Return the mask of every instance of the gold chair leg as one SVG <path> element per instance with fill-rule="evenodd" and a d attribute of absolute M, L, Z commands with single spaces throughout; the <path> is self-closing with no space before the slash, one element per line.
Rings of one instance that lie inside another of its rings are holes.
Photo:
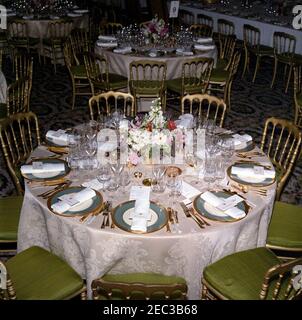
<path fill-rule="evenodd" d="M 72 98 L 72 111 L 74 109 L 75 105 L 76 94 L 76 90 L 74 81 L 71 82 L 73 82 L 72 85 L 73 89 Z"/>
<path fill-rule="evenodd" d="M 245 51 L 245 57 L 244 68 L 242 74 L 242 79 L 244 78 L 248 64 L 248 52 L 246 48 Z"/>
<path fill-rule="evenodd" d="M 252 82 L 254 83 L 256 78 L 257 73 L 260 63 L 260 57 L 261 56 L 257 55 L 256 64 L 253 78 Z"/>
<path fill-rule="evenodd" d="M 276 57 L 274 63 L 273 80 L 272 78 L 271 88 L 273 88 L 275 81 L 277 71 L 278 61 Z"/>
<path fill-rule="evenodd" d="M 81 291 L 80 299 L 83 300 L 87 300 L 87 291 L 85 287 L 85 289 L 82 293 Z"/>
<path fill-rule="evenodd" d="M 286 86 L 285 93 L 289 92 L 288 91 L 288 89 L 292 73 L 292 67 L 293 69 L 292 64 L 290 64 L 289 68 L 289 72 Z"/>
<path fill-rule="evenodd" d="M 208 289 L 205 284 L 202 284 L 202 291 L 201 300 L 207 300 L 207 295 Z"/>

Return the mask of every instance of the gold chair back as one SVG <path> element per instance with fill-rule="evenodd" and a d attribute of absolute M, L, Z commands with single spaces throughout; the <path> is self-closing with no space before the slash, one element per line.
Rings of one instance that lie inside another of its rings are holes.
<path fill-rule="evenodd" d="M 50 21 L 48 24 L 48 38 L 49 38 L 53 41 L 58 41 L 65 40 L 70 34 L 73 28 L 73 22 L 69 20 L 59 20 L 55 21 Z"/>
<path fill-rule="evenodd" d="M 84 61 L 87 74 L 88 78 L 91 88 L 92 95 L 95 95 L 96 86 L 99 84 L 102 86 L 104 91 L 108 91 L 109 75 L 109 68 L 107 60 L 104 56 L 101 56 L 97 54 L 91 53 L 85 53 L 84 56 Z"/>
<path fill-rule="evenodd" d="M 260 29 L 257 28 L 248 24 L 244 24 L 243 29 L 243 35 L 244 43 L 245 47 L 249 48 L 250 47 L 258 47 L 260 44 L 260 38 L 261 36 Z"/>
<path fill-rule="evenodd" d="M 219 58 L 227 61 L 228 62 L 225 68 L 225 70 L 229 70 L 232 61 L 233 55 L 234 57 L 234 52 L 236 44 L 236 36 L 234 35 L 223 35 L 219 37 Z"/>
<path fill-rule="evenodd" d="M 29 110 L 29 85 L 30 81 L 28 76 L 24 76 L 26 77 L 20 78 L 16 81 L 8 86 L 7 91 L 6 105 L 7 107 L 7 116 L 21 112 L 28 112 Z"/>
<path fill-rule="evenodd" d="M 234 35 L 235 27 L 233 22 L 223 19 L 218 19 L 217 22 L 218 27 L 218 31 L 219 35 Z"/>
<path fill-rule="evenodd" d="M 36 146 L 40 144 L 40 136 L 37 116 L 33 112 L 23 113 L 14 114 L 0 122 L 0 141 L 7 167 L 19 195 L 23 194 L 24 188 L 23 190 L 22 181 L 19 169 L 20 167 L 27 159 Z"/>
<path fill-rule="evenodd" d="M 294 92 L 295 110 L 295 118 L 294 122 L 301 130 L 302 128 L 302 66 L 300 65 L 301 66 L 296 66 L 294 69 Z"/>
<path fill-rule="evenodd" d="M 116 298 L 116 295 L 119 299 L 128 300 L 132 299 L 145 300 L 159 299 L 171 300 L 176 293 L 177 295 L 176 299 L 183 300 L 187 300 L 187 285 L 179 283 L 173 284 L 167 284 L 163 285 L 159 284 L 126 283 L 122 282 L 120 283 L 107 281 L 101 278 L 99 279 L 93 280 L 92 285 L 93 299 L 95 300 L 106 299 L 111 300 Z"/>
<path fill-rule="evenodd" d="M 213 28 L 208 25 L 204 24 L 194 24 L 192 25 L 191 25 L 189 30 L 193 33 L 193 36 L 198 37 L 212 37 L 213 33 Z"/>
<path fill-rule="evenodd" d="M 267 299 L 269 292 L 272 292 L 271 300 L 292 300 L 296 298 L 302 294 L 302 287 L 298 284 L 298 289 L 294 283 L 297 272 L 293 272 L 294 268 L 302 265 L 302 258 L 294 260 L 277 265 L 271 268 L 266 272 L 262 286 L 260 294 L 260 299 L 263 300 Z"/>
<path fill-rule="evenodd" d="M 72 49 L 72 52 L 77 65 L 85 64 L 82 58 L 82 57 L 85 52 L 91 52 L 91 43 L 89 33 L 86 29 L 76 29 L 71 32 L 70 39 L 70 41 Z"/>
<path fill-rule="evenodd" d="M 28 38 L 28 27 L 26 22 L 21 20 L 15 20 L 11 22 L 10 22 L 8 26 L 8 29 L 9 37 L 14 40 L 18 40 L 18 38 Z"/>
<path fill-rule="evenodd" d="M 192 95 L 187 95 L 183 97 L 182 102 L 182 110 L 184 110 L 185 106 L 189 105 L 189 111 L 192 115 L 194 113 L 194 109 L 197 109 L 199 119 L 205 120 L 209 119 L 214 121 L 216 125 L 222 127 L 223 125 L 226 112 L 226 106 L 225 102 L 217 97 L 206 94 L 194 94 Z"/>
<path fill-rule="evenodd" d="M 90 116 L 92 120 L 96 120 L 100 119 L 102 114 L 111 115 L 112 109 L 115 111 L 122 109 L 123 113 L 128 116 L 135 116 L 134 107 L 134 98 L 131 94 L 127 93 L 120 92 L 114 91 L 110 91 L 93 96 L 89 99 Z"/>
<path fill-rule="evenodd" d="M 150 60 L 138 60 L 136 61 L 132 61 L 129 66 L 130 70 L 130 82 L 129 80 L 130 91 L 133 95 L 135 99 L 135 106 L 136 104 L 136 99 L 140 97 L 161 97 L 163 107 L 165 108 L 166 98 L 166 83 L 165 85 L 166 78 L 167 66 L 166 62 L 162 61 Z"/>
<path fill-rule="evenodd" d="M 200 24 L 207 25 L 211 27 L 213 29 L 214 24 L 213 19 L 212 17 L 202 14 L 198 14 L 197 17 L 197 23 Z"/>
<path fill-rule="evenodd" d="M 296 37 L 292 35 L 282 32 L 274 32 L 273 39 L 273 45 L 276 57 L 277 56 L 285 56 L 291 58 L 293 57 L 295 53 L 296 43 Z"/>
<path fill-rule="evenodd" d="M 194 14 L 192 12 L 182 9 L 180 9 L 179 12 L 179 19 L 180 25 L 184 25 L 189 26 L 195 23 Z"/>
<path fill-rule="evenodd" d="M 206 92 L 214 63 L 214 60 L 211 58 L 195 58 L 188 60 L 184 61 L 182 67 L 182 91 L 181 96 L 185 96 L 183 95 L 193 93 L 199 92 L 202 93 Z"/>
<path fill-rule="evenodd" d="M 287 120 L 271 117 L 266 120 L 261 143 L 261 148 L 268 156 L 276 169 L 278 182 L 276 200 L 279 200 L 286 183 L 292 172 L 298 156 L 301 145 L 302 135 L 298 128 L 291 122 Z"/>
<path fill-rule="evenodd" d="M 118 33 L 118 31 L 121 31 L 123 27 L 124 26 L 120 23 L 112 22 L 108 22 L 100 26 L 100 33 L 103 35 L 114 35 Z"/>

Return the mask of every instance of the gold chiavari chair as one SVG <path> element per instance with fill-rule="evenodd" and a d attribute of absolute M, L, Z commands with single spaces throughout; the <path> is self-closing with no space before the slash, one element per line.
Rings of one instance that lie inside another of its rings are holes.
<path fill-rule="evenodd" d="M 294 267 L 302 264 L 302 257 L 289 262 L 283 262 L 270 250 L 266 248 L 256 248 L 231 254 L 211 264 L 204 269 L 202 283 L 203 287 L 202 294 L 202 300 L 216 299 L 231 300 L 292 300 L 301 297 L 302 291 L 301 286 L 294 286 L 294 279 L 296 275 L 293 271 Z"/>
<path fill-rule="evenodd" d="M 15 185 L 18 194 L 23 194 L 23 182 L 20 173 L 19 168 L 27 159 L 36 146 L 40 144 L 40 134 L 37 116 L 31 112 L 21 113 L 14 114 L 0 122 L 0 140 L 8 171 Z"/>
<path fill-rule="evenodd" d="M 71 31 L 70 40 L 70 42 L 72 47 L 72 51 L 74 58 L 75 61 L 77 65 L 84 65 L 83 54 L 86 52 L 91 52 L 91 42 L 89 32 L 85 29 L 75 29 Z"/>
<path fill-rule="evenodd" d="M 63 58 L 63 46 L 66 40 L 69 36 L 73 28 L 73 22 L 69 20 L 58 20 L 56 21 L 50 21 L 48 24 L 47 38 L 43 40 L 43 46 L 44 64 L 45 62 L 46 55 L 50 56 L 51 60 L 53 64 L 55 73 L 56 73 L 56 66 L 59 60 Z"/>
<path fill-rule="evenodd" d="M 213 30 L 214 23 L 213 18 L 209 16 L 202 14 L 197 14 L 197 19 L 196 23 L 199 24 L 207 25 L 211 27 Z"/>
<path fill-rule="evenodd" d="M 0 142 L 7 168 L 8 171 L 16 188 L 17 196 L 12 196 L 0 198 L 0 251 L 6 254 L 15 252 L 16 250 L 18 228 L 20 213 L 23 201 L 23 195 L 24 191 L 23 184 L 23 180 L 20 173 L 20 166 L 25 162 L 36 145 L 40 144 L 40 137 L 37 117 L 31 112 L 27 113 L 21 113 L 12 115 L 0 122 Z"/>
<path fill-rule="evenodd" d="M 180 9 L 179 12 L 179 19 L 180 25 L 189 26 L 195 23 L 195 21 L 194 14 L 192 12 L 182 9 Z"/>
<path fill-rule="evenodd" d="M 92 96 L 102 92 L 119 90 L 128 87 L 128 79 L 125 77 L 117 74 L 109 73 L 109 65 L 107 59 L 103 56 L 97 54 L 91 53 L 84 53 L 84 61 L 87 74 L 88 78 L 91 88 Z"/>
<path fill-rule="evenodd" d="M 234 23 L 230 21 L 223 19 L 218 19 L 217 21 L 218 31 L 219 35 L 234 35 L 235 29 Z"/>
<path fill-rule="evenodd" d="M 271 88 L 273 88 L 275 81 L 277 73 L 278 67 L 278 63 L 281 63 L 285 65 L 285 77 L 286 79 L 287 67 L 289 67 L 288 76 L 286 84 L 285 93 L 287 93 L 292 73 L 293 68 L 296 62 L 295 59 L 296 37 L 292 35 L 282 32 L 274 32 L 273 38 L 274 56 L 274 68 L 272 81 Z"/>
<path fill-rule="evenodd" d="M 98 120 L 102 114 L 111 115 L 112 109 L 115 111 L 121 109 L 125 115 L 131 116 L 135 116 L 134 102 L 134 98 L 131 94 L 127 93 L 110 91 L 94 96 L 92 96 L 89 101 L 90 116 L 92 120 Z"/>
<path fill-rule="evenodd" d="M 243 27 L 244 46 L 245 54 L 244 71 L 243 69 L 242 78 L 243 78 L 246 72 L 246 70 L 249 70 L 250 56 L 251 54 L 256 56 L 256 64 L 252 82 L 254 83 L 256 78 L 257 72 L 259 68 L 261 60 L 261 58 L 265 56 L 269 57 L 273 57 L 274 55 L 274 49 L 270 47 L 266 46 L 260 44 L 261 36 L 260 29 L 257 28 L 253 26 L 246 24 Z"/>
<path fill-rule="evenodd" d="M 11 45 L 15 48 L 25 48 L 28 52 L 29 53 L 31 49 L 37 50 L 39 54 L 38 46 L 40 43 L 40 39 L 36 38 L 33 38 L 29 37 L 28 28 L 28 26 L 26 22 L 21 20 L 14 20 L 8 24 L 8 29 L 9 45 Z M 39 55 L 39 62 L 40 60 L 40 53 Z"/>
<path fill-rule="evenodd" d="M 167 65 L 164 61 L 142 60 L 139 60 L 130 62 L 130 78 L 129 85 L 131 94 L 134 96 L 135 104 L 135 113 L 137 109 L 137 99 L 144 98 L 160 97 L 163 108 L 164 110 L 166 106 L 166 77 Z"/>
<path fill-rule="evenodd" d="M 279 200 L 286 184 L 294 168 L 301 146 L 302 135 L 297 126 L 296 126 L 290 121 L 283 119 L 279 119 L 272 117 L 266 120 L 261 143 L 261 149 L 270 159 L 276 170 L 277 186 L 276 200 Z"/>
<path fill-rule="evenodd" d="M 28 106 L 29 110 L 31 91 L 32 91 L 33 71 L 33 57 L 28 54 L 29 53 L 22 52 L 18 52 L 14 54 L 15 58 L 14 65 L 15 69 L 16 79 L 17 80 L 24 78 L 28 78 Z"/>
<path fill-rule="evenodd" d="M 302 128 L 302 66 L 300 65 L 301 66 L 296 66 L 294 69 L 294 93 L 295 111 L 295 118 L 294 122 L 301 130 Z"/>
<path fill-rule="evenodd" d="M 87 96 L 91 95 L 91 90 L 89 81 L 87 76 L 86 69 L 84 64 L 77 64 L 71 43 L 69 38 L 64 45 L 63 51 L 65 60 L 65 64 L 69 72 L 72 83 L 72 110 L 75 106 L 76 96 Z"/>
<path fill-rule="evenodd" d="M 238 69 L 240 63 L 241 55 L 240 51 L 238 51 L 233 54 L 233 56 L 231 60 L 231 64 L 228 70 L 217 69 L 216 73 L 214 69 L 210 78 L 208 91 L 212 93 L 222 93 L 223 95 L 223 99 L 226 103 L 228 108 L 231 109 L 231 93 L 233 81 Z"/>
<path fill-rule="evenodd" d="M 105 35 L 113 35 L 117 34 L 117 32 L 122 30 L 123 26 L 121 23 L 112 22 L 108 22 L 106 23 L 101 25 L 100 28 L 100 34 Z"/>
<path fill-rule="evenodd" d="M 82 300 L 86 300 L 87 296 L 86 287 L 82 279 L 64 260 L 40 247 L 34 246 L 23 251 L 10 259 L 4 263 L 0 262 L 0 271 L 1 275 L 0 282 L 0 300 L 64 300 L 71 299 L 80 295 Z"/>
<path fill-rule="evenodd" d="M 170 80 L 167 81 L 167 89 L 172 92 L 178 94 L 180 97 L 180 104 L 181 104 L 183 96 L 187 94 L 200 94 L 205 93 L 208 87 L 210 78 L 212 72 L 214 61 L 212 58 L 195 58 L 184 61 L 182 65 L 182 77 Z"/>
<path fill-rule="evenodd" d="M 213 33 L 213 31 L 212 27 L 209 26 L 204 24 L 192 24 L 189 29 L 193 34 L 193 36 L 198 37 L 212 37 Z"/>
<path fill-rule="evenodd" d="M 166 300 L 187 300 L 187 287 L 186 282 L 183 278 L 175 276 L 166 276 L 161 274 L 147 273 L 135 273 L 131 274 L 108 274 L 98 279 L 93 280 L 92 284 L 93 300 L 112 300 L 116 299 L 129 300 L 151 300 L 155 299 Z"/>
<path fill-rule="evenodd" d="M 217 67 L 213 69 L 212 74 L 214 78 L 216 74 L 217 74 L 224 70 L 226 70 L 227 71 L 230 67 L 234 53 L 237 39 L 235 35 L 222 35 L 219 39 L 219 56 L 217 60 L 216 66 Z"/>
<path fill-rule="evenodd" d="M 214 121 L 217 126 L 222 127 L 223 125 L 226 112 L 226 105 L 224 101 L 214 96 L 211 96 L 207 94 L 194 94 L 192 95 L 187 95 L 183 97 L 182 102 L 182 113 L 184 113 L 185 106 L 189 105 L 189 112 L 193 115 L 194 109 L 198 109 L 198 117 L 205 120 L 210 119 Z"/>

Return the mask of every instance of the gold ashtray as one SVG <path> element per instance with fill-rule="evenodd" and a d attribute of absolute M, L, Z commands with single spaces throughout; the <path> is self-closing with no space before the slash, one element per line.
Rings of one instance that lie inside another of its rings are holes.
<path fill-rule="evenodd" d="M 170 166 L 166 168 L 166 170 L 165 174 L 169 177 L 175 177 L 182 174 L 182 170 L 178 167 L 174 166 Z"/>

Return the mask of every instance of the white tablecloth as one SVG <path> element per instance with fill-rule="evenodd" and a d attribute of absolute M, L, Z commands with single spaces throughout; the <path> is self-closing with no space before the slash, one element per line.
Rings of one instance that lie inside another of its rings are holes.
<path fill-rule="evenodd" d="M 197 22 L 197 14 L 204 14 L 212 17 L 214 21 L 214 31 L 218 31 L 217 28 L 217 19 L 225 19 L 233 22 L 235 26 L 235 33 L 238 39 L 243 39 L 243 24 L 249 24 L 260 29 L 261 33 L 261 44 L 273 47 L 273 34 L 275 31 L 280 32 L 284 32 L 295 36 L 297 41 L 296 48 L 296 53 L 302 54 L 302 31 L 294 29 L 289 26 L 281 26 L 267 22 L 265 22 L 265 17 L 258 21 L 242 17 L 225 14 L 214 11 L 210 11 L 205 9 L 199 8 L 197 6 L 181 5 L 180 8 L 193 13 L 194 15 L 195 22 Z M 238 9 L 241 12 L 246 12 L 247 16 L 249 14 L 248 9 L 244 9 L 239 6 Z M 263 12 L 256 12 L 260 15 L 263 14 L 264 8 L 263 4 Z"/>
<path fill-rule="evenodd" d="M 30 185 L 26 185 L 24 200 L 20 220 L 18 238 L 18 252 L 34 245 L 40 246 L 57 254 L 69 263 L 81 276 L 87 280 L 87 286 L 90 294 L 91 281 L 107 273 L 154 272 L 170 275 L 177 275 L 185 278 L 188 285 L 188 299 L 199 299 L 201 292 L 201 279 L 203 270 L 206 266 L 231 253 L 265 245 L 268 225 L 272 210 L 276 185 L 272 184 L 268 189 L 268 197 L 262 197 L 251 192 L 246 195 L 257 206 L 251 209 L 245 218 L 234 223 L 211 222 L 211 226 L 201 229 L 197 226 L 193 220 L 186 217 L 179 206 L 178 211 L 181 234 L 168 233 L 165 228 L 153 233 L 141 235 L 125 232 L 116 227 L 100 229 L 103 216 L 99 216 L 89 225 L 81 224 L 78 218 L 61 217 L 50 212 L 45 201 L 37 196 L 44 188 L 33 189 Z M 129 199 L 130 185 L 126 194 L 122 195 L 120 191 L 111 194 L 103 193 L 105 200 L 109 197 L 114 206 Z M 168 207 L 168 190 L 163 194 L 151 194 L 151 199 Z M 71 171 L 74 185 L 80 185 L 83 181 L 77 172 Z M 143 178 L 152 176 L 148 166 L 143 168 L 144 174 Z"/>
<path fill-rule="evenodd" d="M 7 88 L 7 84 L 6 79 L 2 71 L 0 69 L 0 103 L 6 103 Z"/>

